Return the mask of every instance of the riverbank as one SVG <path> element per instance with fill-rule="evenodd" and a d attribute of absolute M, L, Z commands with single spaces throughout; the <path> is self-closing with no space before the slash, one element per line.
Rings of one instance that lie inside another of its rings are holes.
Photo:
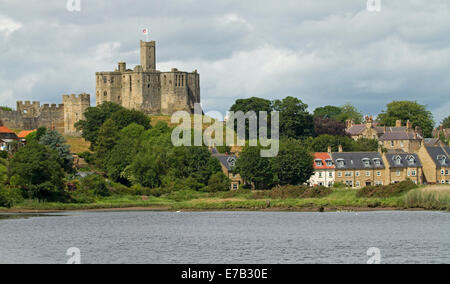
<path fill-rule="evenodd" d="M 383 198 L 365 198 L 357 197 L 355 189 L 335 189 L 329 196 L 318 198 L 270 198 L 258 199 L 256 192 L 249 191 L 213 193 L 199 193 L 179 194 L 175 196 L 156 197 L 126 196 L 102 198 L 93 203 L 80 204 L 66 203 L 44 203 L 28 200 L 11 208 L 0 208 L 0 213 L 54 213 L 68 211 L 140 211 L 144 210 L 151 211 L 284 211 L 309 212 L 358 211 L 391 210 L 431 210 L 450 211 L 450 186 L 430 186 L 412 190 L 405 194 L 399 196 Z"/>

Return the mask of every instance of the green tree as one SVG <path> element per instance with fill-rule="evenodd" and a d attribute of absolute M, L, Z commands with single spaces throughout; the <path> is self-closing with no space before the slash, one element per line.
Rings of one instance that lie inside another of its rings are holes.
<path fill-rule="evenodd" d="M 208 182 L 207 191 L 209 192 L 213 192 L 226 191 L 230 190 L 231 182 L 229 178 L 222 172 L 217 172 L 211 176 Z"/>
<path fill-rule="evenodd" d="M 412 124 L 413 127 L 419 126 L 422 130 L 425 137 L 431 137 L 433 129 L 435 122 L 434 122 L 432 113 L 428 110 L 427 110 L 425 105 L 421 105 L 414 101 L 393 101 L 387 105 L 387 109 L 382 112 L 377 118 L 377 120 L 381 125 L 391 126 L 395 125 L 397 120 L 401 120 L 405 122 L 409 120 Z"/>
<path fill-rule="evenodd" d="M 40 137 L 39 142 L 41 144 L 47 146 L 51 149 L 56 151 L 59 155 L 63 162 L 63 167 L 66 172 L 73 172 L 73 157 L 70 152 L 70 146 L 66 142 L 64 138 L 60 133 L 55 130 L 48 130 L 45 134 Z"/>
<path fill-rule="evenodd" d="M 330 119 L 334 120 L 338 120 L 342 112 L 342 108 L 340 107 L 329 105 L 323 107 L 319 107 L 315 109 L 313 114 L 314 118 Z"/>
<path fill-rule="evenodd" d="M 273 181 L 273 175 L 271 165 L 271 160 L 268 158 L 261 157 L 260 152 L 262 148 L 260 147 L 250 147 L 246 146 L 243 150 L 236 162 L 236 170 L 246 182 L 250 182 L 253 188 L 258 189 L 264 189 L 271 185 Z"/>
<path fill-rule="evenodd" d="M 246 99 L 239 99 L 234 103 L 230 109 L 230 111 L 235 112 L 242 111 L 244 114 L 253 111 L 256 113 L 257 119 L 257 125 L 258 131 L 262 127 L 269 125 L 270 128 L 270 112 L 273 110 L 271 101 L 265 99 L 254 97 Z M 259 116 L 261 111 L 266 111 L 268 114 L 268 120 L 266 125 L 260 125 L 259 120 Z M 246 125 L 246 133 L 250 132 L 249 131 L 249 124 L 247 120 Z M 235 131 L 237 130 L 237 126 L 235 123 Z"/>
<path fill-rule="evenodd" d="M 110 152 L 114 147 L 119 139 L 119 130 L 115 123 L 112 119 L 108 119 L 101 127 L 98 132 L 98 138 L 96 139 L 96 143 L 94 147 L 95 154 L 94 157 L 97 165 L 103 168 L 105 167 L 105 161 L 108 156 Z"/>
<path fill-rule="evenodd" d="M 92 150 L 95 145 L 97 141 L 98 133 L 103 124 L 115 113 L 119 111 L 125 109 L 121 106 L 110 102 L 106 102 L 96 107 L 91 107 L 86 110 L 84 114 L 85 119 L 78 122 L 75 125 L 78 131 L 82 131 L 82 137 L 87 141 L 91 142 Z"/>
<path fill-rule="evenodd" d="M 356 141 L 353 141 L 353 147 L 352 151 L 357 152 L 374 152 L 378 151 L 379 147 L 379 142 L 375 139 L 374 139 L 361 138 Z"/>
<path fill-rule="evenodd" d="M 313 136 L 314 132 L 314 125 L 313 116 L 307 111 L 308 105 L 303 103 L 300 99 L 288 96 L 282 100 L 274 100 L 273 105 L 274 110 L 280 112 L 280 136 L 290 138 L 297 138 L 298 139 Z"/>
<path fill-rule="evenodd" d="M 450 128 L 450 116 L 449 116 L 444 119 L 443 120 L 441 123 L 441 126 L 442 124 L 444 128 Z"/>
<path fill-rule="evenodd" d="M 149 129 L 151 127 L 150 122 L 150 117 L 145 114 L 142 112 L 135 110 L 121 109 L 111 115 L 111 119 L 115 122 L 116 125 L 119 130 L 124 128 L 133 123 L 143 126 L 145 129 Z"/>
<path fill-rule="evenodd" d="M 57 152 L 47 147 L 36 142 L 32 142 L 19 149 L 11 161 L 9 167 L 10 182 L 12 186 L 18 187 L 27 192 L 30 198 L 35 198 L 42 200 L 54 201 L 59 200 L 62 196 L 64 184 L 63 183 L 64 173 L 60 156 Z"/>
<path fill-rule="evenodd" d="M 272 159 L 272 168 L 275 175 L 275 183 L 282 185 L 296 185 L 306 183 L 314 172 L 312 155 L 303 147 L 300 141 L 292 139 L 288 139 L 286 140 L 282 140 L 280 144 L 280 150 L 278 155 Z"/>
<path fill-rule="evenodd" d="M 337 116 L 337 120 L 341 122 L 345 122 L 347 120 L 353 120 L 356 124 L 360 124 L 363 120 L 363 116 L 354 105 L 348 103 L 341 107 L 341 113 Z"/>

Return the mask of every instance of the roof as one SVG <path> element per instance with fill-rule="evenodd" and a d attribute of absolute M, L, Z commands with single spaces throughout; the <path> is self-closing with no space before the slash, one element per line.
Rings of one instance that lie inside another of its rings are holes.
<path fill-rule="evenodd" d="M 337 170 L 342 169 L 340 170 L 351 169 L 384 169 L 385 167 L 382 158 L 381 154 L 378 152 L 342 152 L 337 153 L 332 153 L 332 158 Z M 369 165 L 365 167 L 365 161 L 369 161 Z M 375 165 L 375 161 L 379 161 L 379 165 Z M 341 161 L 345 162 L 342 164 L 339 162 Z"/>
<path fill-rule="evenodd" d="M 440 144 L 440 139 L 438 138 L 425 138 L 424 141 L 425 146 L 439 146 Z"/>
<path fill-rule="evenodd" d="M 437 167 L 450 167 L 450 147 L 426 147 L 426 149 L 428 153 Z M 442 162 L 446 161 L 445 162 L 445 163 Z"/>
<path fill-rule="evenodd" d="M 420 138 L 413 133 L 409 132 L 387 132 L 381 136 L 380 139 L 381 141 L 400 140 L 419 140 Z"/>
<path fill-rule="evenodd" d="M 386 157 L 389 163 L 390 167 L 395 168 L 399 168 L 418 167 L 423 167 L 419 158 L 416 154 L 404 153 L 397 153 L 395 154 L 386 154 Z M 397 160 L 401 161 L 398 164 Z"/>
<path fill-rule="evenodd" d="M 26 131 L 21 131 L 18 135 L 19 138 L 25 138 L 30 134 L 36 131 L 37 130 L 24 130 Z"/>
<path fill-rule="evenodd" d="M 352 126 L 345 131 L 351 135 L 358 135 L 362 133 L 366 128 L 366 125 L 364 124 L 357 124 Z"/>
<path fill-rule="evenodd" d="M 234 168 L 237 157 L 234 155 L 217 154 L 213 154 L 213 156 L 217 158 L 222 165 L 226 167 L 228 171 L 231 171 L 233 167 Z"/>
<path fill-rule="evenodd" d="M 9 127 L 4 126 L 0 126 L 0 133 L 14 133 L 14 134 L 16 133 L 8 128 Z"/>
<path fill-rule="evenodd" d="M 327 164 L 327 160 L 332 162 L 332 159 L 329 153 L 317 152 L 313 154 L 314 158 L 314 169 L 334 169 L 335 167 L 333 163 L 331 166 L 329 166 Z M 317 161 L 321 161 L 321 165 L 322 164 L 320 167 L 317 163 Z"/>

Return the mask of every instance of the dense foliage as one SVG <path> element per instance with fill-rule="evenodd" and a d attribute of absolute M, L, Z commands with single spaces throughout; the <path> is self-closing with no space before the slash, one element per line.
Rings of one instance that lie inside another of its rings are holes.
<path fill-rule="evenodd" d="M 391 126 L 395 125 L 396 121 L 400 120 L 405 123 L 409 120 L 412 124 L 413 127 L 419 126 L 422 130 L 425 137 L 431 137 L 435 122 L 434 122 L 432 113 L 426 109 L 426 106 L 413 101 L 393 101 L 387 105 L 387 109 L 377 116 L 377 121 L 383 125 Z"/>
<path fill-rule="evenodd" d="M 445 128 L 450 128 L 450 116 L 449 116 L 444 119 L 443 120 L 441 123 L 441 125 Z"/>
<path fill-rule="evenodd" d="M 409 191 L 418 187 L 415 183 L 410 180 L 407 180 L 402 182 L 394 184 L 390 184 L 385 186 L 368 186 L 358 190 L 357 193 L 357 197 L 375 197 L 384 198 L 388 197 L 399 196 Z"/>

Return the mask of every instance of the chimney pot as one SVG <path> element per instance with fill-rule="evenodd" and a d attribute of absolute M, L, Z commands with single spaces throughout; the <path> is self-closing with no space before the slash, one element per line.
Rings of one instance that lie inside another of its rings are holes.
<path fill-rule="evenodd" d="M 343 149 L 342 145 L 339 145 L 339 152 L 342 153 L 343 151 Z"/>
<path fill-rule="evenodd" d="M 402 125 L 402 124 L 401 120 L 397 120 L 396 123 L 396 127 L 401 127 Z"/>

